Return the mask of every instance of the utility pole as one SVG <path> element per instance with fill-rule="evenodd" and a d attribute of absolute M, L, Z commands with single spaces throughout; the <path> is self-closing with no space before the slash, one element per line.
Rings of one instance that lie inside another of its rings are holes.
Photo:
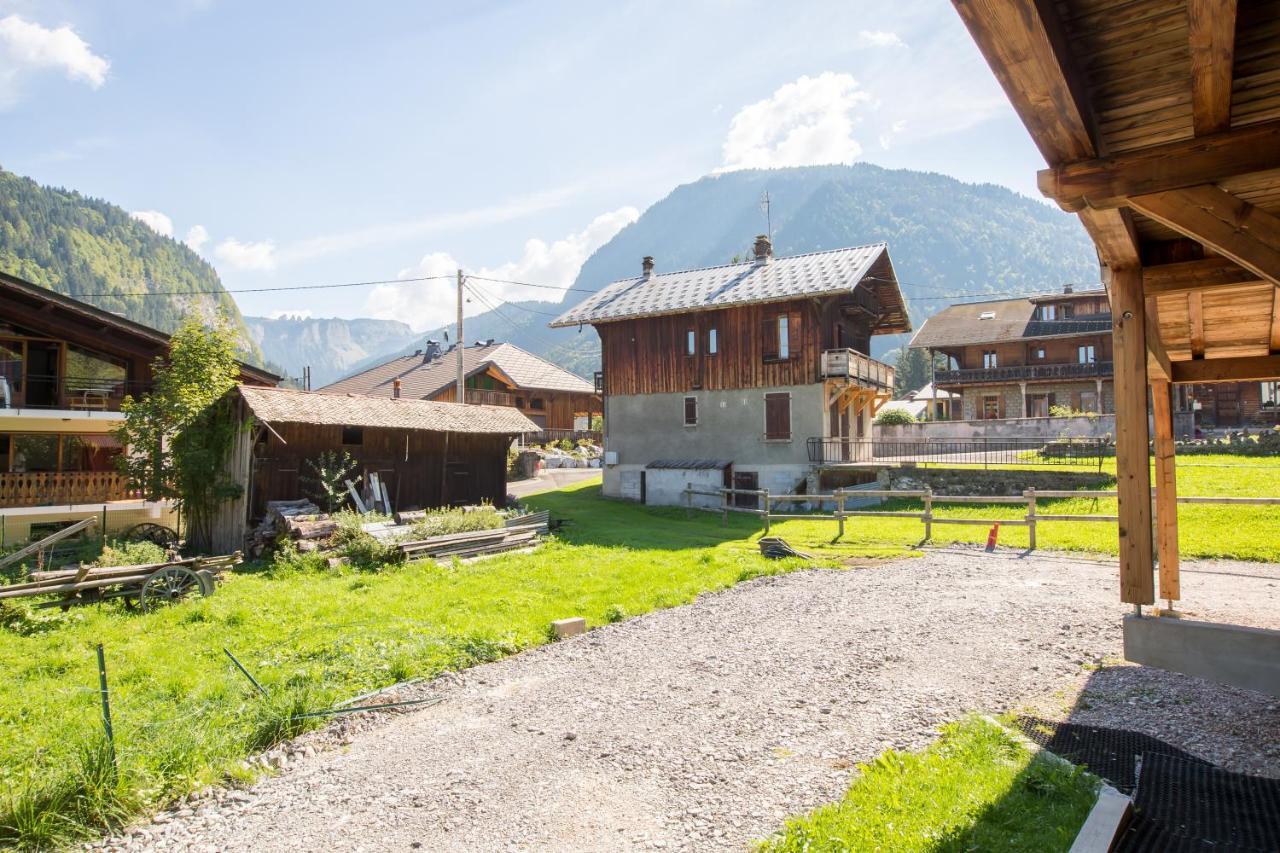
<path fill-rule="evenodd" d="M 457 337 L 455 346 L 457 359 L 456 403 L 465 404 L 465 377 L 463 355 L 464 338 L 463 333 L 464 276 L 462 269 L 457 269 Z"/>

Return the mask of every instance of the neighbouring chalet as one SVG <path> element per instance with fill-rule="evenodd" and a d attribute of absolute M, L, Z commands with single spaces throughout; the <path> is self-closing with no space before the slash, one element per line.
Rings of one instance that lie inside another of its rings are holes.
<path fill-rule="evenodd" d="M 827 455 L 849 456 L 870 437 L 873 414 L 893 394 L 894 368 L 868 357 L 873 335 L 907 332 L 911 327 L 885 243 L 775 259 L 767 236 L 756 239 L 753 261 L 670 273 L 655 272 L 653 258 L 644 258 L 641 276 L 612 283 L 553 321 L 553 328 L 592 324 L 601 338 L 605 436 L 604 494 L 652 503 L 677 503 L 686 484 L 768 489 L 789 494 L 802 487 Z"/>
<path fill-rule="evenodd" d="M 269 500 L 296 500 L 305 496 L 301 477 L 308 475 L 307 463 L 329 450 L 347 452 L 360 466 L 353 479 L 376 471 L 396 510 L 480 504 L 506 505 L 507 450 L 516 436 L 535 430 L 534 424 L 514 407 L 433 402 L 425 400 L 311 392 L 290 389 L 244 386 L 237 389 L 239 418 L 246 424 L 226 466 L 230 475 L 245 488 L 240 498 L 224 506 L 214 524 L 215 551 L 241 549 L 249 520 L 262 516 Z"/>
<path fill-rule="evenodd" d="M 527 416 L 536 430 L 524 438 L 533 443 L 564 439 L 589 438 L 599 441 L 599 434 L 591 432 L 591 419 L 602 411 L 600 398 L 591 382 L 511 344 L 489 340 L 462 347 L 466 403 L 513 407 Z M 439 342 L 428 340 L 425 349 L 391 360 L 318 389 L 320 393 L 351 393 L 374 397 L 394 397 L 456 402 L 457 351 L 454 347 L 442 348 Z"/>
<path fill-rule="evenodd" d="M 1055 405 L 1098 414 L 1114 412 L 1111 319 L 1105 289 L 1077 291 L 1067 285 L 1061 293 L 952 305 L 926 320 L 908 346 L 946 356 L 947 368 L 934 370 L 934 385 L 960 398 L 956 417 L 965 420 L 1047 417 Z"/>
<path fill-rule="evenodd" d="M 959 416 L 960 396 L 938 388 L 931 381 L 919 389 L 907 392 L 901 399 L 889 401 L 879 408 L 879 413 L 891 410 L 897 410 L 905 412 L 920 422 L 930 421 L 936 422 L 953 420 Z"/>
<path fill-rule="evenodd" d="M 153 360 L 168 353 L 169 335 L 10 275 L 0 274 L 0 513 L 5 541 L 24 539 L 32 529 L 100 512 L 106 503 L 111 517 L 117 512 L 143 522 L 142 514 L 158 512 L 156 506 L 142 507 L 116 467 L 115 458 L 124 451 L 112 434 L 123 422 L 120 405 L 126 395 L 141 396 L 151 388 Z M 280 378 L 263 370 L 241 364 L 241 381 L 273 386 Z M 119 526 L 113 516 L 106 521 L 112 531 Z"/>

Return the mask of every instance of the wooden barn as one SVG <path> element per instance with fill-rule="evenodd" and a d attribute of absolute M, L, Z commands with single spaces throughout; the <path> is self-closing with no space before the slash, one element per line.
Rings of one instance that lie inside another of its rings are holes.
<path fill-rule="evenodd" d="M 507 450 L 515 436 L 537 429 L 527 417 L 512 407 L 444 403 L 422 400 L 323 394 L 287 389 L 240 386 L 237 391 L 241 418 L 247 425 L 228 465 L 233 477 L 245 487 L 242 498 L 226 506 L 215 526 L 215 548 L 229 551 L 242 547 L 249 520 L 263 515 L 267 501 L 304 498 L 303 478 L 309 473 L 306 463 L 328 450 L 345 451 L 361 466 L 355 475 L 376 472 L 386 487 L 395 510 L 475 504 L 486 501 L 498 506 L 505 505 Z"/>

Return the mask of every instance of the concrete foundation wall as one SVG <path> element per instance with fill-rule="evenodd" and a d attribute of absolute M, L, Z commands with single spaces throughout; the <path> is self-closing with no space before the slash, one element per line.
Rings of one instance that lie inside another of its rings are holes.
<path fill-rule="evenodd" d="M 1131 615 L 1125 617 L 1123 626 L 1125 659 L 1132 662 L 1190 675 L 1280 697 L 1280 631 L 1171 618 L 1138 617 Z"/>

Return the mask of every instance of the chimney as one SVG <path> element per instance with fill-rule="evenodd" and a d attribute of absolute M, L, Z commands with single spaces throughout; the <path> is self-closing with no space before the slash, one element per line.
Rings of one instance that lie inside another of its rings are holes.
<path fill-rule="evenodd" d="M 772 247 L 770 238 L 766 235 L 758 235 L 755 239 L 754 248 L 755 264 L 765 264 L 769 263 L 772 257 Z"/>
<path fill-rule="evenodd" d="M 442 352 L 440 343 L 432 339 L 426 340 L 425 348 L 422 352 L 423 360 L 423 364 L 428 363 L 438 358 Z"/>
<path fill-rule="evenodd" d="M 1069 294 L 1073 293 L 1073 286 L 1070 282 L 1063 285 L 1063 294 Z"/>
<path fill-rule="evenodd" d="M 644 280 L 648 280 L 652 277 L 654 268 L 654 256 L 645 256 L 642 260 L 642 276 Z"/>
<path fill-rule="evenodd" d="M 393 380 L 393 391 L 392 395 L 394 399 L 399 399 L 401 396 L 401 380 L 397 378 Z"/>

